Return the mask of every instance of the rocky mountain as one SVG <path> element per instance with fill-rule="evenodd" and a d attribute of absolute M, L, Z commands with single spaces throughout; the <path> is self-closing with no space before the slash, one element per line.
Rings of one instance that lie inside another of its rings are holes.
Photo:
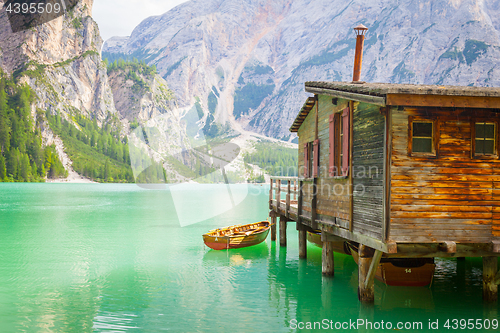
<path fill-rule="evenodd" d="M 176 110 L 175 98 L 163 79 L 156 74 L 156 70 L 141 63 L 129 63 L 119 68 L 108 67 L 101 57 L 102 40 L 96 23 L 91 17 L 93 0 L 81 0 L 65 14 L 51 21 L 13 34 L 5 9 L 0 10 L 0 76 L 5 75 L 19 87 L 29 86 L 34 97 L 24 98 L 30 102 L 32 132 L 41 134 L 44 146 L 54 145 L 60 159 L 68 170 L 70 178 L 84 180 L 80 175 L 99 181 L 132 181 L 141 175 L 132 173 L 128 139 L 135 140 L 131 129 L 140 128 L 148 120 L 155 119 L 159 129 L 169 133 L 170 142 L 162 142 L 161 151 L 165 155 L 173 149 L 181 150 L 190 148 L 185 132 L 185 125 L 180 123 L 180 117 Z M 164 161 L 160 155 L 148 156 L 147 165 L 141 171 L 152 165 L 154 175 L 145 174 L 143 178 L 156 181 L 163 177 L 161 165 Z M 17 116 L 7 109 L 5 116 L 0 115 L 0 130 L 15 142 L 15 127 L 9 122 Z M 16 154 L 28 158 L 23 145 Z M 0 155 L 6 155 L 7 163 L 10 152 L 2 151 Z M 5 4 L 0 0 L 0 8 Z M 12 169 L 8 162 L 7 169 Z"/>
<path fill-rule="evenodd" d="M 212 129 L 214 121 L 219 124 L 216 130 L 224 129 L 225 124 L 241 132 L 247 130 L 292 141 L 288 129 L 306 97 L 303 88 L 304 81 L 315 80 L 351 81 L 355 39 L 352 28 L 361 23 L 368 27 L 364 51 L 362 81 L 378 82 L 494 86 L 500 86 L 500 0 L 376 0 L 370 1 L 308 0 L 191 0 L 162 15 L 147 18 L 127 37 L 116 37 L 105 42 L 103 56 L 135 57 L 157 67 L 160 74 L 176 94 L 180 106 L 189 108 L 197 103 L 202 107 L 201 128 Z"/>

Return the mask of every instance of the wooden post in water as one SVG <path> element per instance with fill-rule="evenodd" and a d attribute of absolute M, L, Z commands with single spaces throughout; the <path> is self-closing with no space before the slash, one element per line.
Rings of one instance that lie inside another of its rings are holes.
<path fill-rule="evenodd" d="M 277 223 L 276 213 L 273 211 L 270 212 L 271 222 L 271 241 L 276 241 L 276 221 Z"/>
<path fill-rule="evenodd" d="M 307 258 L 307 236 L 306 238 L 307 232 L 299 222 L 297 222 L 298 231 L 299 243 L 299 258 Z"/>
<path fill-rule="evenodd" d="M 280 246 L 285 247 L 286 247 L 287 243 L 286 234 L 287 220 L 285 216 L 280 215 L 279 220 L 279 230 Z"/>
<path fill-rule="evenodd" d="M 322 250 L 322 274 L 325 276 L 334 276 L 334 258 L 333 243 L 327 240 L 323 232 L 322 233 L 322 243 L 323 241 Z"/>
<path fill-rule="evenodd" d="M 367 246 L 360 244 L 358 252 L 359 256 L 359 260 L 358 264 L 359 268 L 358 279 L 358 297 L 361 302 L 366 303 L 374 303 L 374 285 L 373 281 L 375 273 L 373 271 L 372 275 L 369 280 L 369 273 L 372 262 L 372 258 L 374 253 L 373 249 Z M 372 263 L 378 266 L 378 262 L 380 261 L 380 256 L 377 262 Z"/>
<path fill-rule="evenodd" d="M 483 263 L 483 301 L 488 302 L 497 302 L 498 298 L 498 286 L 496 283 L 495 278 L 498 270 L 498 266 L 497 257 L 493 257 L 482 257 Z"/>

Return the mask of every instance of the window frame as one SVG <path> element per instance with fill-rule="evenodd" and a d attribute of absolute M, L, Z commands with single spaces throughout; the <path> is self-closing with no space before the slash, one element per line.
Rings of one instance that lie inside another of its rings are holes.
<path fill-rule="evenodd" d="M 303 153 L 304 159 L 304 178 L 315 178 L 319 177 L 319 145 L 320 139 L 315 140 L 304 143 L 304 155 Z"/>
<path fill-rule="evenodd" d="M 410 116 L 408 122 L 408 150 L 409 156 L 414 157 L 418 157 L 437 158 L 439 154 L 439 124 L 438 119 L 439 118 L 435 117 Z M 428 123 L 432 123 L 432 152 L 413 152 L 413 126 L 414 122 Z"/>
<path fill-rule="evenodd" d="M 475 118 L 471 120 L 471 159 L 499 159 L 499 152 L 498 148 L 499 144 L 499 137 L 498 133 L 499 129 L 499 124 L 498 120 L 493 119 L 479 118 Z M 493 154 L 476 154 L 476 123 L 491 123 L 495 125 L 495 129 L 494 136 L 495 134 L 494 142 L 495 148 Z"/>
<path fill-rule="evenodd" d="M 348 178 L 350 167 L 350 133 L 352 112 L 350 105 L 340 110 L 337 110 L 329 116 L 329 122 L 330 126 L 329 131 L 329 166 L 328 173 L 329 177 L 337 179 L 343 179 Z M 343 170 L 343 166 L 344 162 L 347 162 L 347 166 L 346 170 Z M 347 117 L 347 125 L 344 124 L 344 118 Z M 347 149 L 344 149 L 344 143 L 347 143 Z M 347 157 L 343 156 L 345 151 L 347 151 Z M 348 133 L 344 133 L 345 129 L 347 129 Z M 345 135 L 347 135 L 347 139 L 343 139 Z"/>

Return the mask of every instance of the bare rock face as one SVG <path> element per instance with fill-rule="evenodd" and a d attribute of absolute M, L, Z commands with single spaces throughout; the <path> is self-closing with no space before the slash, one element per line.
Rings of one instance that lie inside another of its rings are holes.
<path fill-rule="evenodd" d="M 105 43 L 103 52 L 132 55 L 156 66 L 178 98 L 179 106 L 191 106 L 198 97 L 206 114 L 213 112 L 216 121 L 235 125 L 273 137 L 291 139 L 288 129 L 307 96 L 304 92 L 303 82 L 313 80 L 351 81 L 355 39 L 352 28 L 361 23 L 369 28 L 366 37 L 361 79 L 370 82 L 500 86 L 500 0 L 426 0 L 417 2 L 409 0 L 342 1 L 338 0 L 205 0 L 191 0 L 160 16 L 151 17 L 143 21 L 128 38 L 112 38 Z"/>
<path fill-rule="evenodd" d="M 67 115 L 78 111 L 90 118 L 96 118 L 100 124 L 105 120 L 109 113 L 116 113 L 111 90 L 107 82 L 106 67 L 100 57 L 102 42 L 97 25 L 91 16 L 93 0 L 81 0 L 72 11 L 45 24 L 20 32 L 12 33 L 5 10 L 0 13 L 0 65 L 3 71 L 18 78 L 21 83 L 27 83 L 39 96 L 35 106 L 43 110 L 59 111 Z"/>
<path fill-rule="evenodd" d="M 146 132 L 150 128 L 154 128 L 157 133 L 154 140 L 150 137 L 149 144 L 157 153 L 154 157 L 159 162 L 163 157 L 178 155 L 183 151 L 191 148 L 185 129 L 181 122 L 181 111 L 177 106 L 176 100 L 172 91 L 168 88 L 165 80 L 151 69 L 138 63 L 124 65 L 122 68 L 109 69 L 109 82 L 113 92 L 116 108 L 124 125 L 124 132 L 128 134 L 130 140 L 135 134 L 130 125 L 141 126 Z"/>

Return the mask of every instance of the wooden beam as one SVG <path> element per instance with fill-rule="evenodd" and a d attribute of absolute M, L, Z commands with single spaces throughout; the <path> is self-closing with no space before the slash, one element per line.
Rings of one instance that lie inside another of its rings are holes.
<path fill-rule="evenodd" d="M 397 249 L 396 243 L 390 242 L 385 243 L 379 240 L 363 235 L 346 230 L 330 223 L 318 220 L 318 228 L 321 230 L 336 236 L 352 241 L 370 246 L 370 247 L 381 251 L 385 253 L 396 253 Z"/>
<path fill-rule="evenodd" d="M 311 93 L 321 95 L 326 95 L 333 96 L 339 98 L 361 102 L 382 106 L 386 106 L 386 102 L 384 97 L 375 96 L 355 93 L 337 90 L 328 89 L 311 87 L 306 86 L 305 91 Z"/>
<path fill-rule="evenodd" d="M 383 253 L 379 250 L 375 250 L 375 252 L 370 264 L 369 270 L 365 281 L 364 282 L 364 288 L 367 289 L 372 287 L 373 286 L 375 274 L 381 259 Z"/>
<path fill-rule="evenodd" d="M 287 186 L 286 203 L 286 209 L 285 211 L 287 219 L 289 219 L 290 215 L 289 216 L 290 206 L 290 200 L 291 182 L 289 179 L 287 182 Z"/>
<path fill-rule="evenodd" d="M 448 107 L 453 108 L 457 107 L 470 108 L 487 108 L 498 109 L 500 106 L 500 97 L 481 97 L 461 96 L 439 95 L 417 94 L 387 94 L 386 100 L 387 105 L 404 106 L 442 107 Z"/>
<path fill-rule="evenodd" d="M 496 253 L 500 253 L 500 240 L 494 240 L 491 242 L 492 252 Z"/>
<path fill-rule="evenodd" d="M 496 283 L 496 276 L 498 273 L 498 264 L 497 257 L 483 257 L 483 301 L 492 303 L 497 302 L 498 298 L 498 286 Z"/>
<path fill-rule="evenodd" d="M 371 249 L 365 245 L 360 244 L 358 251 L 359 258 L 358 261 L 358 297 L 361 302 L 366 303 L 374 303 L 374 284 L 369 284 L 365 287 L 365 281 L 367 281 L 372 259 L 370 255 L 372 249 Z"/>
<path fill-rule="evenodd" d="M 298 197 L 297 219 L 297 223 L 299 223 L 299 225 L 302 221 L 302 215 L 303 197 L 303 192 L 302 190 L 303 182 L 299 180 Z"/>
<path fill-rule="evenodd" d="M 455 253 L 457 252 L 456 243 L 452 241 L 443 241 L 445 242 L 441 242 L 438 247 L 438 249 L 447 253 Z"/>
<path fill-rule="evenodd" d="M 313 189 L 311 205 L 311 222 L 314 223 L 316 222 L 317 216 L 317 197 L 318 191 L 317 182 L 317 178 L 314 178 L 313 183 Z"/>
<path fill-rule="evenodd" d="M 440 243 L 429 243 L 425 244 L 421 243 L 420 244 L 414 243 L 397 243 L 397 253 L 387 253 L 386 256 L 390 258 L 391 257 L 411 258 L 414 257 L 424 258 L 437 257 L 475 257 L 496 256 L 500 256 L 500 254 L 491 252 L 491 245 L 487 243 L 478 244 L 456 243 L 456 251 L 452 253 L 447 252 L 442 248 L 440 247 Z"/>
<path fill-rule="evenodd" d="M 325 232 L 322 232 L 321 235 L 321 241 L 324 242 L 337 242 L 346 241 L 345 239 L 340 237 L 329 234 Z"/>

